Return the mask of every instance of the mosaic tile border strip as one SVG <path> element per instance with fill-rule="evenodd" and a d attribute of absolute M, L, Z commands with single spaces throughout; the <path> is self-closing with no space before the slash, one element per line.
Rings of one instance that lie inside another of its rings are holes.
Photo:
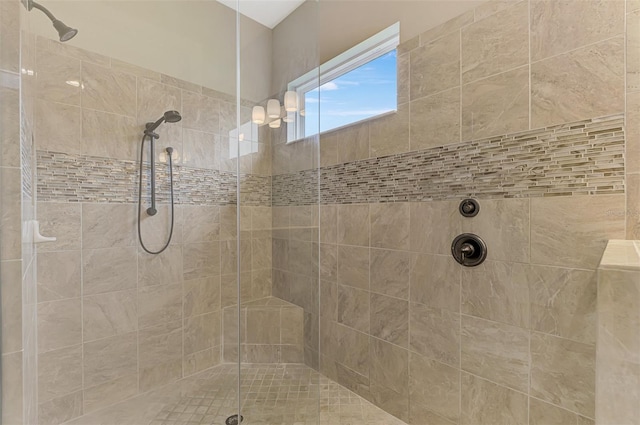
<path fill-rule="evenodd" d="M 624 115 L 617 115 L 587 120 L 423 150 L 357 161 L 321 168 L 320 181 L 321 204 L 397 202 L 456 199 L 463 197 L 497 198 L 588 195 L 625 193 L 624 151 L 625 147 Z M 317 169 L 273 177 L 273 206 L 312 205 L 317 202 Z"/>
<path fill-rule="evenodd" d="M 138 162 L 132 161 L 73 154 L 59 153 L 38 150 L 37 155 L 37 195 L 39 201 L 76 202 L 136 203 L 138 194 Z M 206 169 L 194 168 L 177 165 L 174 169 L 174 197 L 177 204 L 208 205 L 228 205 L 237 203 L 237 179 L 235 173 Z M 251 206 L 271 206 L 271 176 L 241 174 L 241 203 Z M 169 178 L 166 164 L 157 164 L 157 200 L 163 204 L 169 200 Z M 147 186 L 146 173 L 142 185 Z"/>

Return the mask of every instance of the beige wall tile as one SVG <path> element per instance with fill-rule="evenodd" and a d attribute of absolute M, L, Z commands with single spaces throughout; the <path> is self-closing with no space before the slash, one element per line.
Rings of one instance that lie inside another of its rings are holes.
<path fill-rule="evenodd" d="M 462 55 L 462 82 L 466 83 L 512 69 L 527 64 L 529 60 L 529 36 L 528 31 L 522 29 L 528 27 L 529 17 L 529 7 L 528 2 L 520 2 L 489 17 L 481 20 L 462 29 Z"/>
<path fill-rule="evenodd" d="M 165 251 L 159 254 L 149 254 L 139 249 L 138 252 L 138 287 L 148 286 L 176 284 L 182 282 L 183 263 L 182 252 L 182 247 L 170 245 Z"/>
<path fill-rule="evenodd" d="M 462 370 L 475 374 L 495 382 L 526 393 L 529 383 L 529 332 L 521 328 L 466 316 L 462 316 L 462 358 L 461 362 Z"/>
<path fill-rule="evenodd" d="M 465 268 L 462 272 L 461 286 L 462 290 L 461 300 L 463 313 L 469 315 L 517 326 L 528 329 L 530 312 L 529 288 L 530 282 L 527 275 L 532 271 L 527 267 L 521 264 L 487 261 L 477 267 L 473 268 Z"/>
<path fill-rule="evenodd" d="M 531 397 L 529 403 L 530 403 L 529 412 L 529 421 L 530 425 L 563 425 L 571 423 L 575 423 L 579 425 L 595 425 L 594 421 L 566 410 Z"/>
<path fill-rule="evenodd" d="M 589 417 L 594 417 L 595 411 L 595 346 L 571 341 L 552 336 L 533 332 L 531 338 L 531 385 L 530 394 L 535 397 L 552 403 Z"/>
<path fill-rule="evenodd" d="M 337 239 L 338 207 L 337 205 L 322 205 L 320 208 L 320 243 L 337 243 Z"/>
<path fill-rule="evenodd" d="M 281 308 L 280 323 L 280 343 L 283 344 L 302 346 L 304 337 L 304 310 L 297 308 L 288 308 Z"/>
<path fill-rule="evenodd" d="M 474 22 L 474 11 L 470 10 L 434 28 L 428 30 L 420 34 L 420 43 L 422 45 L 431 41 L 458 30 L 461 28 Z"/>
<path fill-rule="evenodd" d="M 0 240 L 0 259 L 7 260 L 21 259 L 22 237 L 21 226 L 21 177 L 20 170 L 2 167 L 0 170 L 0 183 L 2 188 L 0 191 L 0 201 L 2 205 L 2 211 L 0 214 L 0 228 L 2 232 L 2 237 Z"/>
<path fill-rule="evenodd" d="M 280 313 L 279 309 L 267 308 L 249 308 L 246 313 L 247 317 L 247 342 L 254 344 L 280 344 Z"/>
<path fill-rule="evenodd" d="M 491 0 L 481 4 L 474 9 L 474 13 L 475 21 L 477 22 L 503 10 L 510 7 L 521 0 Z"/>
<path fill-rule="evenodd" d="M 410 107 L 410 150 L 418 150 L 460 142 L 460 88 L 454 88 L 449 90 L 412 101 Z"/>
<path fill-rule="evenodd" d="M 44 425 L 56 425 L 65 422 L 82 415 L 82 391 L 78 391 L 73 393 L 38 404 L 38 423 Z"/>
<path fill-rule="evenodd" d="M 462 372 L 461 386 L 461 423 L 483 425 L 503 425 L 528 424 L 528 399 L 527 395 L 495 384 L 470 374 Z"/>
<path fill-rule="evenodd" d="M 220 157 L 216 151 L 216 146 L 223 142 L 217 134 L 205 132 L 188 128 L 184 128 L 182 133 L 183 141 L 183 163 L 188 166 L 195 168 L 216 169 L 220 167 Z"/>
<path fill-rule="evenodd" d="M 409 52 L 403 53 L 398 45 L 397 52 L 397 105 L 402 105 L 410 101 L 410 56 Z M 373 149 L 373 142 L 370 148 Z"/>
<path fill-rule="evenodd" d="M 41 233 L 45 235 L 54 235 L 57 239 L 56 241 L 38 246 L 38 252 L 70 250 L 81 249 L 81 204 L 59 203 L 39 202 L 37 205 L 37 212 Z"/>
<path fill-rule="evenodd" d="M 37 309 L 38 349 L 40 353 L 47 351 L 72 345 L 80 344 L 82 341 L 82 328 L 81 305 L 80 299 L 68 299 L 70 300 L 54 301 L 39 304 Z"/>
<path fill-rule="evenodd" d="M 338 156 L 337 135 L 334 131 L 333 133 L 325 134 L 320 135 L 320 166 L 323 167 L 334 165 L 338 163 Z"/>
<path fill-rule="evenodd" d="M 342 285 L 347 285 L 369 290 L 370 257 L 369 248 L 346 246 L 338 246 L 338 283 Z"/>
<path fill-rule="evenodd" d="M 183 367 L 183 373 L 185 377 L 210 368 L 220 363 L 220 356 L 221 352 L 220 347 L 216 347 L 205 350 L 199 352 L 184 356 Z"/>
<path fill-rule="evenodd" d="M 486 78 L 466 85 L 462 87 L 462 140 L 469 140 L 528 129 L 529 123 L 529 67 L 525 66 Z"/>
<path fill-rule="evenodd" d="M 135 220 L 135 211 L 133 205 L 121 204 L 106 204 L 83 204 L 82 209 L 82 243 L 83 249 L 106 248 L 110 248 L 136 245 L 137 239 L 136 231 L 137 227 Z"/>
<path fill-rule="evenodd" d="M 80 251 L 64 251 L 60 252 L 39 253 L 38 258 L 37 277 L 38 293 L 38 302 L 80 297 L 81 292 L 81 260 Z"/>
<path fill-rule="evenodd" d="M 18 424 L 23 423 L 23 352 L 13 352 L 15 353 L 1 355 L 1 366 L 3 371 L 2 378 L 2 386 L 3 390 L 2 397 L 2 414 L 1 418 L 4 423 L 14 423 Z"/>
<path fill-rule="evenodd" d="M 143 208 L 140 219 L 140 231 L 144 244 L 148 249 L 158 251 L 164 247 L 169 239 L 171 228 L 171 223 L 172 213 L 170 205 L 166 204 L 156 204 L 157 214 L 153 216 L 149 216 L 145 209 L 151 204 L 143 204 Z M 178 205 L 173 212 L 174 224 L 170 244 L 174 245 L 182 242 L 182 231 L 183 227 L 182 218 L 182 208 Z M 136 234 L 135 246 L 139 244 L 138 235 Z M 137 222 L 133 230 L 137 233 Z"/>
<path fill-rule="evenodd" d="M 173 284 L 171 285 L 163 285 L 141 288 L 138 289 L 138 327 L 141 329 L 182 319 L 182 288 L 180 284 Z"/>
<path fill-rule="evenodd" d="M 409 353 L 407 350 L 376 338 L 371 338 L 370 346 L 371 354 L 371 366 L 370 377 L 372 384 L 376 384 L 387 388 L 395 392 L 404 395 L 408 400 L 409 390 Z"/>
<path fill-rule="evenodd" d="M 460 32 L 454 32 L 411 51 L 411 61 L 410 68 L 411 72 L 410 95 L 412 101 L 422 97 L 446 90 L 460 85 Z"/>
<path fill-rule="evenodd" d="M 640 237 L 640 174 L 627 174 L 626 178 L 627 192 L 626 230 L 627 239 L 636 240 Z"/>
<path fill-rule="evenodd" d="M 182 101 L 182 93 L 180 89 L 147 79 L 138 79 L 137 84 L 137 110 L 138 124 L 142 125 L 147 122 L 155 121 L 161 117 L 165 111 L 172 110 L 178 110 L 186 117 L 186 111 L 181 111 Z M 166 128 L 181 126 L 181 124 L 169 126 L 162 126 Z"/>
<path fill-rule="evenodd" d="M 541 0 L 533 0 L 531 4 L 531 56 L 533 61 L 539 60 L 622 34 L 624 30 L 624 1 L 619 0 L 591 1 L 587 2 L 576 0 L 571 0 L 552 2 Z M 581 25 L 574 25 L 577 21 Z"/>
<path fill-rule="evenodd" d="M 370 287 L 371 291 L 399 298 L 405 299 L 409 299 L 409 288 L 411 264 L 411 253 L 404 251 L 400 251 L 377 249 L 372 248 L 370 255 Z"/>
<path fill-rule="evenodd" d="M 81 154 L 83 149 L 82 134 L 82 115 L 79 107 L 39 100 L 36 103 L 36 112 L 35 129 L 36 133 L 44 136 L 39 138 L 38 143 L 38 148 L 50 151 L 77 154 Z M 66 125 L 59 125 L 63 122 Z"/>
<path fill-rule="evenodd" d="M 194 316 L 184 320 L 184 354 L 191 354 L 220 345 L 222 341 L 221 334 L 221 316 L 219 311 L 198 316 Z"/>
<path fill-rule="evenodd" d="M 137 268 L 136 253 L 136 248 L 116 248 L 110 249 L 88 250 L 83 251 L 82 259 L 83 261 L 83 294 L 88 295 L 135 288 L 137 284 L 137 277 L 136 272 Z"/>
<path fill-rule="evenodd" d="M 213 276 L 207 278 L 185 281 L 183 287 L 183 292 L 184 296 L 183 301 L 184 316 L 187 317 L 212 312 L 220 309 L 220 276 Z"/>
<path fill-rule="evenodd" d="M 220 124 L 220 103 L 218 100 L 192 92 L 182 90 L 182 97 L 183 118 L 182 127 L 189 128 L 196 130 L 205 131 L 209 133 L 218 133 Z"/>
<path fill-rule="evenodd" d="M 545 127 L 549 125 L 618 113 L 624 111 L 624 45 L 622 36 L 542 61 L 533 63 L 531 67 L 531 128 Z M 602 3 L 617 3 L 615 1 Z"/>
<path fill-rule="evenodd" d="M 83 300 L 83 334 L 84 342 L 131 332 L 136 330 L 138 321 L 137 306 L 137 295 L 135 290 L 129 290 L 84 297 Z"/>
<path fill-rule="evenodd" d="M 0 119 L 0 166 L 13 167 L 20 167 L 20 121 L 19 117 L 20 111 L 20 96 L 18 90 L 10 87 L 0 87 L 0 110 L 1 114 Z"/>
<path fill-rule="evenodd" d="M 37 82 L 37 94 L 40 99 L 72 105 L 80 106 L 82 89 L 80 85 L 82 81 L 81 76 L 81 61 L 40 49 L 37 53 L 37 58 L 38 70 L 36 82 Z M 73 85 L 66 82 L 74 82 L 78 85 Z"/>
<path fill-rule="evenodd" d="M 18 73 L 20 65 L 20 51 L 19 47 L 20 39 L 20 11 L 18 2 L 4 2 L 0 9 L 0 23 L 3 29 L 3 38 L 0 45 L 0 68 Z"/>
<path fill-rule="evenodd" d="M 82 153 L 86 155 L 132 160 L 137 159 L 141 135 L 141 127 L 136 125 L 135 118 L 83 108 L 82 113 Z"/>
<path fill-rule="evenodd" d="M 455 368 L 411 352 L 410 357 L 410 377 L 409 381 L 410 405 L 419 405 L 438 415 L 454 422 L 458 421 L 460 413 L 460 372 L 457 366 Z M 426 418 L 423 416 L 409 423 L 419 423 Z M 424 423 L 432 423 L 430 420 Z"/>
<path fill-rule="evenodd" d="M 606 195 L 602 196 L 592 196 L 588 198 L 588 208 L 584 208 L 584 203 L 587 199 L 583 197 L 537 198 L 531 200 L 531 262 L 536 264 L 559 265 L 557 266 L 594 269 L 598 263 L 608 239 L 617 239 L 624 238 L 624 214 L 619 213 L 625 210 L 623 195 Z M 581 246 L 579 250 L 567 249 L 568 243 L 574 246 Z"/>
<path fill-rule="evenodd" d="M 182 325 L 181 321 L 177 321 L 139 331 L 138 343 L 139 369 L 139 387 L 140 391 L 146 391 L 171 382 L 181 377 L 182 371 Z"/>
<path fill-rule="evenodd" d="M 456 367 L 459 365 L 460 357 L 460 315 L 446 310 L 435 309 L 419 304 L 411 303 L 409 320 L 410 338 L 409 346 L 411 350 L 425 356 Z"/>
<path fill-rule="evenodd" d="M 634 91 L 640 89 L 640 9 L 626 15 L 626 74 L 626 87 L 627 91 Z"/>
<path fill-rule="evenodd" d="M 335 324 L 335 328 L 328 330 L 329 332 L 333 333 L 332 337 L 335 338 L 335 359 L 340 363 L 354 371 L 364 376 L 369 376 L 370 361 L 369 350 L 370 341 L 368 336 L 362 333 L 339 324 Z"/>
<path fill-rule="evenodd" d="M 640 9 L 640 2 L 637 0 L 627 0 L 627 13 Z"/>
<path fill-rule="evenodd" d="M 23 306 L 22 292 L 23 288 L 22 275 L 22 265 L 21 261 L 4 261 L 0 263 L 0 279 L 1 283 L 0 290 L 2 330 L 2 353 L 9 353 L 21 350 L 23 349 L 23 323 L 22 319 L 23 313 L 22 304 Z"/>
<path fill-rule="evenodd" d="M 370 303 L 368 291 L 342 285 L 338 285 L 338 322 L 345 325 L 369 334 L 370 328 L 369 318 L 370 312 Z"/>
<path fill-rule="evenodd" d="M 220 256 L 220 244 L 216 242 L 210 243 L 186 244 L 183 247 L 183 278 L 186 280 L 197 279 L 217 275 L 221 271 Z"/>
<path fill-rule="evenodd" d="M 111 63 L 111 58 L 83 49 L 79 48 L 67 43 L 63 43 L 53 39 L 37 36 L 36 39 L 38 49 L 44 49 L 55 53 L 89 62 L 107 67 L 109 67 Z"/>
<path fill-rule="evenodd" d="M 64 348 L 43 353 L 38 356 L 38 400 L 40 403 L 78 391 L 82 389 L 82 370 L 80 366 L 82 365 L 82 345 L 79 344 L 74 346 Z"/>
<path fill-rule="evenodd" d="M 461 268 L 451 256 L 430 255 L 422 254 L 413 254 L 412 259 L 412 266 L 410 276 L 410 294 L 411 302 L 423 304 L 433 308 L 446 309 L 455 312 L 460 312 L 460 286 Z"/>
<path fill-rule="evenodd" d="M 462 218 L 462 231 L 480 235 L 490 248 L 488 252 L 487 259 L 520 262 L 529 262 L 530 256 L 530 199 L 517 199 L 491 200 L 480 200 L 480 211 L 477 216 L 469 219 Z"/>
<path fill-rule="evenodd" d="M 371 293 L 370 308 L 370 316 L 371 335 L 402 347 L 407 348 L 409 344 L 409 303 L 406 301 Z"/>
<path fill-rule="evenodd" d="M 425 253 L 436 254 L 451 255 L 450 247 L 453 240 L 457 235 L 461 233 L 461 217 L 458 211 L 458 202 L 452 201 L 438 201 L 434 202 L 410 203 L 410 244 L 411 250 Z"/>
<path fill-rule="evenodd" d="M 85 388 L 83 392 L 83 413 L 85 414 L 117 403 L 135 396 L 138 392 L 138 377 L 136 373 L 118 378 L 90 388 Z"/>
<path fill-rule="evenodd" d="M 114 379 L 136 373 L 137 371 L 136 333 L 133 332 L 125 334 L 119 335 L 86 343 L 83 346 L 83 365 L 84 387 L 90 387 L 104 383 Z"/>
<path fill-rule="evenodd" d="M 94 109 L 134 117 L 136 112 L 135 106 L 136 92 L 136 79 L 134 76 L 85 62 L 82 63 L 82 80 L 83 84 L 82 97 L 82 104 L 84 108 Z"/>
<path fill-rule="evenodd" d="M 409 231 L 410 209 L 408 203 L 383 203 L 379 204 L 370 204 L 370 218 L 371 246 L 376 247 L 394 249 L 409 249 Z"/>
<path fill-rule="evenodd" d="M 581 342 L 595 344 L 596 340 L 596 319 L 597 277 L 595 272 L 590 271 L 534 266 L 530 266 L 526 272 L 529 283 L 531 303 L 531 325 L 532 329 Z"/>
<path fill-rule="evenodd" d="M 370 132 L 369 141 L 370 157 L 377 157 L 401 153 L 409 151 L 409 134 L 410 112 L 408 94 L 405 99 L 400 99 L 400 85 L 398 91 L 398 104 L 397 111 L 388 115 L 375 119 L 369 123 Z M 402 77 L 398 73 L 399 85 Z M 398 62 L 399 67 L 402 65 L 399 57 Z"/>
<path fill-rule="evenodd" d="M 368 158 L 369 156 L 369 122 L 348 127 L 337 131 L 336 130 L 338 157 L 338 163 L 343 163 Z"/>

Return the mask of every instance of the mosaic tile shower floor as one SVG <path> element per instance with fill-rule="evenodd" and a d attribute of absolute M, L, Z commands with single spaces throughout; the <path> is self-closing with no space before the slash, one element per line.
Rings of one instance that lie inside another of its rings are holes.
<path fill-rule="evenodd" d="M 282 364 L 242 365 L 241 385 L 243 425 L 401 425 L 405 423 L 383 411 L 359 396 L 304 365 Z M 194 376 L 183 379 L 173 384 L 76 419 L 66 423 L 76 425 L 198 425 L 202 424 L 223 425 L 228 416 L 235 413 L 237 402 L 237 365 L 224 364 Z M 318 392 L 320 396 L 320 408 L 318 411 Z"/>

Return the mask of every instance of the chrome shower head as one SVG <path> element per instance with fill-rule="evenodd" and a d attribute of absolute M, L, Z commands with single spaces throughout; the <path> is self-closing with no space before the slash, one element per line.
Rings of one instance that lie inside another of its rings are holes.
<path fill-rule="evenodd" d="M 165 112 L 161 118 L 154 122 L 147 122 L 145 129 L 145 134 L 150 135 L 164 122 L 173 123 L 179 122 L 182 118 L 178 111 L 171 110 Z M 153 137 L 157 138 L 157 134 Z"/>

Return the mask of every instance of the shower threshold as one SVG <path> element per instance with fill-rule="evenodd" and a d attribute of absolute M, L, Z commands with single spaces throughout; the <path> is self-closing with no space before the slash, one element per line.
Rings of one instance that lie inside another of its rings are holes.
<path fill-rule="evenodd" d="M 241 425 L 406 425 L 402 421 L 385 412 L 351 391 L 304 365 L 296 364 L 246 364 L 242 366 L 241 383 L 241 414 L 244 418 Z M 222 364 L 206 371 L 180 380 L 172 384 L 67 422 L 65 425 L 105 425 L 109 424 L 128 425 L 193 425 L 197 424 L 224 425 L 226 420 L 238 411 L 237 380 L 238 366 L 234 364 Z"/>

